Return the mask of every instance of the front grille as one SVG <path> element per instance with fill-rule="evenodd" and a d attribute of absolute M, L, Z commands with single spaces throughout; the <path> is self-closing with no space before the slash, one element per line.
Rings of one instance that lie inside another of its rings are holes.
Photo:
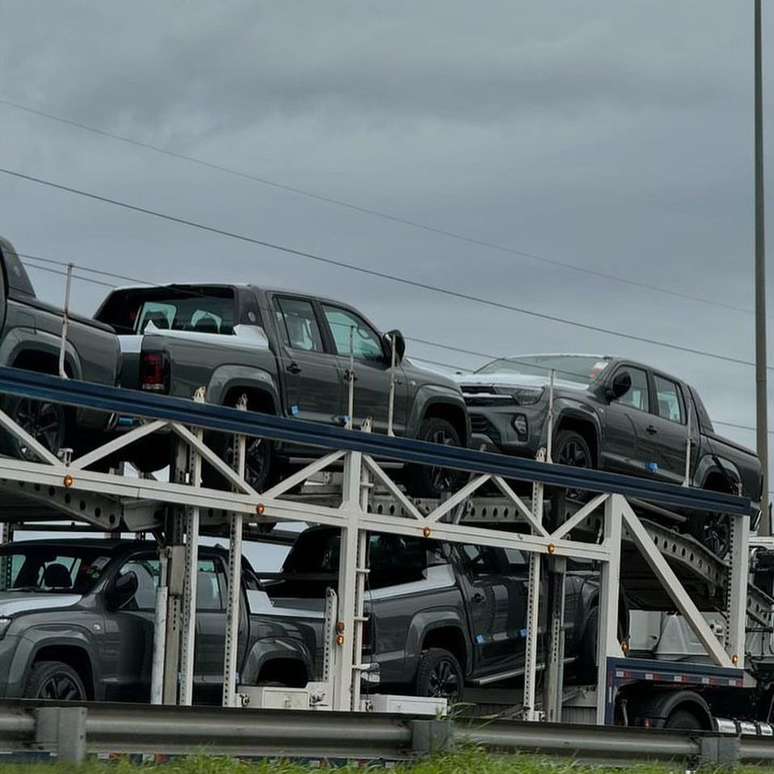
<path fill-rule="evenodd" d="M 469 394 L 473 395 L 478 394 L 490 394 L 494 393 L 494 387 L 490 385 L 461 385 L 461 391 L 465 394 Z"/>

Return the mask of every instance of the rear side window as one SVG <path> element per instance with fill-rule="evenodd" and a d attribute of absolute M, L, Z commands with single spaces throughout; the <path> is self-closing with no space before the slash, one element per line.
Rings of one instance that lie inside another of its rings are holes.
<path fill-rule="evenodd" d="M 9 293 L 14 292 L 33 297 L 35 297 L 34 289 L 27 273 L 18 256 L 7 242 L 0 240 L 0 249 L 5 267 L 5 272 L 7 279 Z"/>
<path fill-rule="evenodd" d="M 660 417 L 676 423 L 683 424 L 685 421 L 685 413 L 681 391 L 678 385 L 672 381 L 656 375 L 654 378 L 657 402 L 657 412 Z"/>
<path fill-rule="evenodd" d="M 278 328 L 286 345 L 297 350 L 312 352 L 324 352 L 324 345 L 312 303 L 300 298 L 275 298 L 274 302 Z"/>

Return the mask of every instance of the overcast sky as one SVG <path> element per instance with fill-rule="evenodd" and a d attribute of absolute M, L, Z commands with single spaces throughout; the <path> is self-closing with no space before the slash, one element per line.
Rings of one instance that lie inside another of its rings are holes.
<path fill-rule="evenodd" d="M 527 253 L 750 310 L 753 303 L 752 2 L 625 0 L 522 2 L 399 1 L 255 2 L 0 0 L 0 98 L 263 178 Z M 753 315 L 620 283 L 368 215 L 143 149 L 1 105 L 0 166 L 254 237 L 585 323 L 750 360 L 754 356 Z M 154 281 L 235 280 L 305 289 L 349 300 L 385 329 L 492 354 L 570 351 L 622 354 L 649 362 L 697 384 L 714 419 L 755 425 L 753 369 L 437 295 L 224 238 L 0 175 L 1 231 L 21 252 L 65 259 Z M 409 353 L 473 368 L 481 359 L 409 343 Z M 106 289 L 79 282 L 74 289 L 77 310 L 92 313 Z M 63 278 L 33 271 L 40 297 L 59 303 L 63 294 Z M 735 439 L 754 446 L 752 432 L 728 430 Z"/>

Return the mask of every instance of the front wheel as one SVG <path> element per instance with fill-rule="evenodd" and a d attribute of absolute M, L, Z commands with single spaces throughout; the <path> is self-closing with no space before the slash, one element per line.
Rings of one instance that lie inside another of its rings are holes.
<path fill-rule="evenodd" d="M 588 469 L 595 467 L 591 450 L 585 438 L 577 432 L 572 430 L 561 430 L 555 435 L 552 454 L 553 462 L 557 464 Z M 569 500 L 582 500 L 588 495 L 583 490 L 573 489 L 566 489 L 566 495 Z"/>
<path fill-rule="evenodd" d="M 413 496 L 423 498 L 437 498 L 445 494 L 452 492 L 459 487 L 464 479 L 464 475 L 458 471 L 435 466 L 411 464 L 407 469 L 406 482 L 408 492 Z M 447 420 L 437 417 L 423 419 L 416 439 L 441 445 L 458 447 L 462 445 L 460 435 L 455 427 Z"/>
<path fill-rule="evenodd" d="M 63 701 L 85 701 L 87 697 L 85 686 L 78 672 L 66 663 L 55 661 L 41 661 L 34 665 L 27 680 L 24 691 L 24 698 Z"/>

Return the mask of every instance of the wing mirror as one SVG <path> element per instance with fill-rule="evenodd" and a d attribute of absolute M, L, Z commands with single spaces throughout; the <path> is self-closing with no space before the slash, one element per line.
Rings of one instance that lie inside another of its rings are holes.
<path fill-rule="evenodd" d="M 107 601 L 108 607 L 112 610 L 119 610 L 132 599 L 137 592 L 138 588 L 138 579 L 136 573 L 131 571 L 118 577 L 115 581 L 107 596 Z"/>
<path fill-rule="evenodd" d="M 627 371 L 620 371 L 614 378 L 611 385 L 607 390 L 607 397 L 611 400 L 621 399 L 630 389 L 632 384 L 631 374 Z"/>
<path fill-rule="evenodd" d="M 403 334 L 398 330 L 392 330 L 384 334 L 383 338 L 389 362 L 392 360 L 392 349 L 395 348 L 395 359 L 396 365 L 401 362 L 405 354 L 406 344 Z"/>

